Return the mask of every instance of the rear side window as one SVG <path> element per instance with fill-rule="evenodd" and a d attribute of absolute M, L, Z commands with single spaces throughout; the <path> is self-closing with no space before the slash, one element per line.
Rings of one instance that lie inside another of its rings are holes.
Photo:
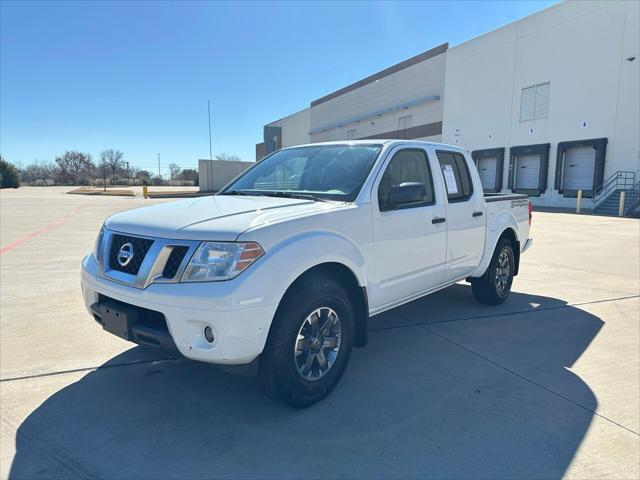
<path fill-rule="evenodd" d="M 432 204 L 434 203 L 434 193 L 431 173 L 425 150 L 415 149 L 404 149 L 395 154 L 388 165 L 381 179 L 378 189 L 378 198 L 380 210 L 383 211 L 401 208 L 417 207 Z M 421 200 L 403 205 L 391 206 L 389 200 L 389 194 L 393 188 L 404 183 L 419 183 L 425 186 L 424 194 Z"/>
<path fill-rule="evenodd" d="M 439 150 L 436 153 L 442 172 L 444 178 L 447 195 L 449 202 L 464 201 L 469 199 L 473 192 L 473 188 L 467 164 L 463 155 L 459 153 Z"/>

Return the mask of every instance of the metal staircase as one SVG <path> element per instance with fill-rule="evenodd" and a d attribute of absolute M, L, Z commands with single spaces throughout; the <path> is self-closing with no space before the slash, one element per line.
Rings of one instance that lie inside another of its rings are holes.
<path fill-rule="evenodd" d="M 595 192 L 593 198 L 595 213 L 609 215 L 618 215 L 619 211 L 620 198 L 621 192 L 625 192 L 624 214 L 629 216 L 634 215 L 634 212 L 640 208 L 640 182 L 636 182 L 636 173 L 629 171 L 617 171 L 606 180 Z"/>
<path fill-rule="evenodd" d="M 625 198 L 625 209 L 624 214 L 627 216 L 640 216 L 640 180 L 627 192 L 628 202 Z"/>

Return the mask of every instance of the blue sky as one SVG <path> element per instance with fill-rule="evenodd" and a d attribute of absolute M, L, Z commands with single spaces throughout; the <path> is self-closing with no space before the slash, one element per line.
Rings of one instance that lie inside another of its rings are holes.
<path fill-rule="evenodd" d="M 310 101 L 386 67 L 447 41 L 454 45 L 556 3 L 552 1 L 450 2 L 181 2 L 2 2 L 0 8 L 0 151 L 7 160 L 27 164 L 35 159 L 52 160 L 67 149 L 86 151 L 98 159 L 101 149 L 120 148 L 131 164 L 143 168 L 155 168 L 159 151 L 164 165 L 174 161 L 184 167 L 195 166 L 198 158 L 209 158 L 207 99 L 212 103 L 213 150 L 254 160 L 255 143 L 261 141 L 263 124 L 307 107 Z"/>

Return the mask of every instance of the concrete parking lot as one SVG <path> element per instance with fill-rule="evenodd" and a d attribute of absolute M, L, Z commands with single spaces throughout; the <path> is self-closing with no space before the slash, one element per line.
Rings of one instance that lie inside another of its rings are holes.
<path fill-rule="evenodd" d="M 639 220 L 542 212 L 534 214 L 534 246 L 523 258 L 512 296 L 499 308 L 477 305 L 465 283 L 374 317 L 369 346 L 354 350 L 350 366 L 336 389 L 324 402 L 304 411 L 293 410 L 263 397 L 251 379 L 229 375 L 212 367 L 140 348 L 103 332 L 82 307 L 79 282 L 80 260 L 90 249 L 103 219 L 111 213 L 166 200 L 66 195 L 64 188 L 3 190 L 0 196 L 0 323 L 0 477 L 5 478 L 543 478 L 640 478 L 640 224 Z"/>

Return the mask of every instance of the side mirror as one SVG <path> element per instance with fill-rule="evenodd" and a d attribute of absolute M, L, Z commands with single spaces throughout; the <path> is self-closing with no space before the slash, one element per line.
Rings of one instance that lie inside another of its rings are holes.
<path fill-rule="evenodd" d="M 392 188 L 388 195 L 388 206 L 393 208 L 394 207 L 421 202 L 425 200 L 426 196 L 426 187 L 423 183 L 415 182 L 405 182 L 398 185 L 392 187 Z"/>

